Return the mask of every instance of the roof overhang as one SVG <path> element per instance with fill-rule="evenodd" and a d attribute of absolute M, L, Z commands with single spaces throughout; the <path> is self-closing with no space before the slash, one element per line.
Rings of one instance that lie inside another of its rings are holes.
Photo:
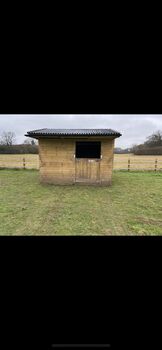
<path fill-rule="evenodd" d="M 111 129 L 49 129 L 45 128 L 47 129 L 43 129 L 28 131 L 25 135 L 26 137 L 30 137 L 38 139 L 43 138 L 64 138 L 62 139 L 69 138 L 76 138 L 74 139 L 83 138 L 110 138 L 117 138 L 121 136 L 121 133 Z"/>
<path fill-rule="evenodd" d="M 121 135 L 117 136 L 119 135 L 39 135 L 25 134 L 26 137 L 34 138 L 39 140 L 40 139 L 97 139 L 95 138 L 102 139 L 114 139 L 120 137 Z"/>

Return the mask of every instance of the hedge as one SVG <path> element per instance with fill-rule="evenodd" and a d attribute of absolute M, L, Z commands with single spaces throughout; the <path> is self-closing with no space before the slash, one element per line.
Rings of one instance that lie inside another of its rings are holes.
<path fill-rule="evenodd" d="M 13 146 L 0 145 L 0 154 L 38 154 L 38 146 L 36 145 L 29 145 L 23 144 L 21 145 L 11 145 Z"/>

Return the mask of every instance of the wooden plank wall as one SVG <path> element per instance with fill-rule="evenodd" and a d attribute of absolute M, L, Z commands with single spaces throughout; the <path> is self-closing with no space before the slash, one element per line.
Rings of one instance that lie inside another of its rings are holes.
<path fill-rule="evenodd" d="M 66 139 L 39 139 L 39 146 L 40 168 L 40 178 L 42 182 L 57 183 L 75 183 L 75 169 L 74 154 L 75 152 L 74 145 L 75 147 L 74 140 Z"/>
<path fill-rule="evenodd" d="M 111 139 L 106 139 L 102 141 L 101 146 L 101 152 L 102 158 L 100 166 L 100 180 L 101 184 L 104 184 L 111 185 L 112 179 L 113 161 L 114 156 L 113 152 L 114 146 L 114 139 L 110 140 Z"/>
<path fill-rule="evenodd" d="M 75 152 L 75 145 L 76 139 L 39 139 L 39 148 L 40 170 L 40 178 L 41 182 L 53 183 L 58 184 L 70 184 L 75 183 L 75 160 L 74 156 Z M 101 146 L 101 150 L 102 158 L 100 162 L 100 184 L 110 185 L 112 178 L 113 159 L 113 155 L 114 139 L 102 139 L 95 138 L 96 141 L 101 141 Z"/>
<path fill-rule="evenodd" d="M 76 166 L 75 170 L 76 174 L 76 182 L 90 182 L 94 183 L 96 182 L 100 182 L 100 160 L 96 159 L 76 159 Z"/>

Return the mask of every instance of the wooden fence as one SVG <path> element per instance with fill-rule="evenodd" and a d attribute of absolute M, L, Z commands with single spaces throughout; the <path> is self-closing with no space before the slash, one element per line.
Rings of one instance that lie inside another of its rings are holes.
<path fill-rule="evenodd" d="M 29 155 L 25 156 L 15 155 L 0 155 L 0 166 L 1 170 L 2 168 L 21 169 L 39 169 L 39 159 L 38 155 Z"/>
<path fill-rule="evenodd" d="M 162 171 L 162 159 L 158 160 L 159 159 L 145 160 L 141 161 L 141 159 L 134 159 L 134 157 L 123 160 L 114 160 L 114 169 L 119 170 L 126 170 L 129 172 L 135 170 L 151 170 L 156 172 L 157 171 Z"/>
<path fill-rule="evenodd" d="M 139 159 L 137 155 L 137 157 L 123 158 L 122 157 L 116 158 L 114 156 L 114 164 L 113 166 L 114 170 L 126 170 L 129 172 L 135 170 L 151 170 L 156 172 L 157 171 L 162 171 L 162 157 L 159 159 L 156 158 L 152 159 L 142 159 L 139 155 Z M 4 156 L 0 158 L 0 169 L 4 168 L 19 169 L 39 169 L 39 159 L 38 155 L 14 157 L 13 155 L 9 155 L 8 157 Z"/>

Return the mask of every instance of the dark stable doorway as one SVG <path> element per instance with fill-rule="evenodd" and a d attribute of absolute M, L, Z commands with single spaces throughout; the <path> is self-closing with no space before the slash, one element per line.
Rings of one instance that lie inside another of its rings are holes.
<path fill-rule="evenodd" d="M 91 158 L 100 159 L 101 153 L 101 142 L 93 142 L 95 141 L 83 142 L 85 141 L 79 142 L 80 141 L 76 142 L 76 155 L 75 153 L 76 158 Z"/>

